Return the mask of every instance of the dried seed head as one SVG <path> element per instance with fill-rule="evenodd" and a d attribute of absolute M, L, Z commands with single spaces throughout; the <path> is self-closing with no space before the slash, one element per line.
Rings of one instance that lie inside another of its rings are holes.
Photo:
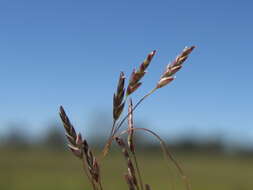
<path fill-rule="evenodd" d="M 76 144 L 76 140 L 77 136 L 76 132 L 67 115 L 65 112 L 64 108 L 61 105 L 60 110 L 60 112 L 59 112 L 61 119 L 63 123 L 64 129 L 65 127 L 66 135 L 67 137 L 69 142 L 73 145 L 75 146 Z"/>
<path fill-rule="evenodd" d="M 83 140 L 83 146 L 82 147 L 85 154 L 88 154 L 89 146 L 86 140 Z"/>
<path fill-rule="evenodd" d="M 156 89 L 157 87 L 157 89 L 162 87 L 168 84 L 176 78 L 174 77 L 163 77 L 165 78 L 161 78 L 157 85 Z"/>
<path fill-rule="evenodd" d="M 69 149 L 71 150 L 74 155 L 81 159 L 82 157 L 82 153 L 81 149 L 78 148 L 73 146 L 74 145 L 68 144 Z"/>
<path fill-rule="evenodd" d="M 99 182 L 100 174 L 100 169 L 97 161 L 96 158 L 94 158 L 93 163 L 93 177 L 96 182 Z"/>
<path fill-rule="evenodd" d="M 118 119 L 122 112 L 124 107 L 123 98 L 124 100 L 125 90 L 124 86 L 125 82 L 125 77 L 123 72 L 121 72 L 119 78 L 117 89 L 117 92 L 114 94 L 113 99 L 113 117 L 115 121 Z"/>
<path fill-rule="evenodd" d="M 131 176 L 134 184 L 137 186 L 138 185 L 137 183 L 137 179 L 135 173 L 135 169 L 132 162 L 128 152 L 127 149 L 126 145 L 123 140 L 124 139 L 119 138 L 121 137 L 116 137 L 115 139 L 117 143 L 122 149 L 122 151 L 124 155 L 127 162 L 127 165 L 129 176 Z"/>
<path fill-rule="evenodd" d="M 70 136 L 66 131 L 65 135 L 69 143 L 75 146 L 76 139 L 73 138 L 75 137 Z"/>
<path fill-rule="evenodd" d="M 187 48 L 189 47 L 185 47 L 181 55 L 183 58 L 183 56 L 187 56 L 192 52 L 195 47 L 196 46 L 190 46 L 192 47 Z"/>
<path fill-rule="evenodd" d="M 135 91 L 140 87 L 142 83 L 140 82 L 138 82 L 134 84 L 128 86 L 127 91 L 127 95 L 129 95 L 133 93 Z"/>
<path fill-rule="evenodd" d="M 87 154 L 85 154 L 87 161 L 87 162 L 90 168 L 91 167 L 92 169 L 94 159 L 92 151 L 89 149 L 88 150 Z"/>
<path fill-rule="evenodd" d="M 140 87 L 142 83 L 139 82 L 143 77 L 146 73 L 146 70 L 153 58 L 156 52 L 155 50 L 148 54 L 148 55 L 144 61 L 142 63 L 137 71 L 134 69 L 132 73 L 130 78 L 128 87 L 127 88 L 127 95 L 129 95 L 131 94 Z"/>
<path fill-rule="evenodd" d="M 144 67 L 139 70 L 144 70 L 148 67 L 154 56 L 156 52 L 156 50 L 154 50 L 150 53 L 149 53 L 146 59 L 145 61 L 144 59 L 143 65 L 142 63 L 141 67 Z"/>
<path fill-rule="evenodd" d="M 177 57 L 175 61 L 172 63 L 175 64 L 171 66 L 176 66 L 180 65 L 187 59 L 189 55 L 193 50 L 195 47 L 196 46 L 190 46 L 192 47 L 187 48 L 189 47 L 185 47 L 181 54 L 178 56 Z"/>
<path fill-rule="evenodd" d="M 81 148 L 83 146 L 83 142 L 81 134 L 80 133 L 77 135 L 76 142 L 77 147 Z"/>
<path fill-rule="evenodd" d="M 82 138 L 81 134 L 79 132 L 77 136 L 74 128 L 66 114 L 63 108 L 64 107 L 60 107 L 60 116 L 64 125 L 65 130 L 66 132 L 66 136 L 69 142 L 68 146 L 75 156 L 81 159 L 84 165 L 84 167 L 85 171 L 89 172 L 89 174 L 87 173 L 88 176 L 91 181 L 92 184 L 95 185 L 95 183 L 100 184 L 100 170 L 99 165 L 96 159 L 93 155 L 86 140 Z"/>
<path fill-rule="evenodd" d="M 183 50 L 181 54 L 177 56 L 175 60 L 170 64 L 167 66 L 165 71 L 158 82 L 156 87 L 157 89 L 162 87 L 168 84 L 173 80 L 176 78 L 172 76 L 182 68 L 182 66 L 183 62 L 187 59 L 189 55 L 193 50 L 195 47 L 196 46 L 192 46 L 188 48 L 187 47 Z"/>
<path fill-rule="evenodd" d="M 164 74 L 164 77 L 169 77 L 173 75 L 181 69 L 183 67 L 180 65 L 178 66 L 170 67 L 170 66 L 167 68 Z"/>

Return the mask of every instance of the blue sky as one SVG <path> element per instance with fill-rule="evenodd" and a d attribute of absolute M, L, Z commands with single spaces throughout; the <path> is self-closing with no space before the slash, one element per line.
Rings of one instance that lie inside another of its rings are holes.
<path fill-rule="evenodd" d="M 0 82 L 1 86 L 0 101 L 0 133 L 6 133 L 10 124 L 22 122 L 27 130 L 33 134 L 39 134 L 50 121 L 58 118 L 58 105 L 64 105 L 72 120 L 78 129 L 86 130 L 94 114 L 101 111 L 111 113 L 112 95 L 116 87 L 119 71 L 124 71 L 128 77 L 133 68 L 138 66 L 148 53 L 154 49 L 158 51 L 152 63 L 140 89 L 133 97 L 135 101 L 155 85 L 165 67 L 185 46 L 196 45 L 197 47 L 173 83 L 152 96 L 137 110 L 135 117 L 141 120 L 146 119 L 145 123 L 156 131 L 168 135 L 176 136 L 188 131 L 194 134 L 207 135 L 221 133 L 234 141 L 253 142 L 253 87 L 252 63 L 253 21 L 253 1 L 196 1 L 84 1 L 78 0 L 73 1 L 65 0 L 44 1 L 0 0 Z"/>

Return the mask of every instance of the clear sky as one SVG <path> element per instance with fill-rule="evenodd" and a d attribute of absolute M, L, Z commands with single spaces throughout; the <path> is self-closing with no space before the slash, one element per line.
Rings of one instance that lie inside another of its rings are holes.
<path fill-rule="evenodd" d="M 253 2 L 249 0 L 241 1 L 226 0 L 222 1 L 214 0 L 210 1 L 196 0 L 188 1 L 184 0 L 178 1 L 124 1 L 46 0 L 42 1 L 26 0 L 0 0 L 0 134 L 6 132 L 10 123 L 23 122 L 26 130 L 37 135 L 43 130 L 49 121 L 58 118 L 58 105 L 64 105 L 74 124 L 79 128 L 89 128 L 88 124 L 94 113 L 101 111 L 111 113 L 112 94 L 116 87 L 119 71 L 125 71 L 128 77 L 132 70 L 140 64 L 148 53 L 154 49 L 158 51 L 153 61 L 138 93 L 133 97 L 135 101 L 155 85 L 165 67 L 185 46 L 196 45 L 197 47 L 185 64 L 184 68 L 177 74 L 177 78 L 173 83 L 152 96 L 136 111 L 135 118 L 144 119 L 148 127 L 167 135 L 176 135 L 188 131 L 194 134 L 208 135 L 222 133 L 228 138 L 246 143 L 253 142 L 253 74 L 252 54 L 253 30 Z"/>

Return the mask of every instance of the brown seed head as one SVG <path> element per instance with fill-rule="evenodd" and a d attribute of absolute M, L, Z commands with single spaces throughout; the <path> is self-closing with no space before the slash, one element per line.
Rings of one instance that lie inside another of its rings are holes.
<path fill-rule="evenodd" d="M 77 135 L 76 142 L 77 147 L 82 148 L 83 144 L 83 142 L 81 134 L 80 133 Z"/>
<path fill-rule="evenodd" d="M 113 99 L 113 117 L 115 121 L 118 119 L 122 112 L 124 107 L 123 98 L 124 100 L 125 90 L 124 86 L 125 82 L 125 77 L 123 72 L 121 72 L 119 78 L 117 89 L 117 92 L 114 94 Z"/>
<path fill-rule="evenodd" d="M 70 149 L 75 156 L 81 159 L 83 155 L 82 154 L 81 148 L 80 150 L 78 147 L 76 147 L 72 146 L 74 145 L 68 144 L 69 149 Z"/>
<path fill-rule="evenodd" d="M 157 87 L 157 89 L 162 87 L 168 84 L 174 80 L 176 78 L 174 77 L 163 77 L 165 78 L 161 78 L 157 85 L 156 89 Z"/>
<path fill-rule="evenodd" d="M 93 170 L 92 174 L 93 172 L 93 177 L 96 182 L 99 182 L 100 174 L 100 168 L 98 163 L 96 159 L 97 158 L 94 158 L 93 163 Z"/>
<path fill-rule="evenodd" d="M 67 115 L 63 107 L 61 105 L 60 107 L 60 111 L 59 113 L 64 127 L 66 132 L 66 136 L 68 140 L 71 144 L 75 146 L 76 144 L 76 140 L 77 136 L 76 132 Z"/>
<path fill-rule="evenodd" d="M 144 61 L 142 63 L 137 71 L 134 69 L 132 73 L 130 78 L 128 87 L 127 88 L 127 95 L 129 95 L 131 94 L 140 87 L 142 83 L 139 82 L 143 77 L 146 73 L 146 70 L 151 62 L 156 52 L 156 50 L 155 50 L 148 54 L 148 55 Z"/>
<path fill-rule="evenodd" d="M 196 46 L 190 46 L 192 47 L 187 48 L 189 47 L 185 47 L 181 54 L 178 56 L 177 57 L 175 61 L 173 63 L 172 67 L 177 66 L 183 64 L 183 62 L 187 59 L 189 55 L 193 50 L 195 47 Z"/>
<path fill-rule="evenodd" d="M 175 60 L 170 64 L 167 66 L 165 71 L 158 82 L 156 87 L 157 89 L 162 87 L 168 84 L 176 78 L 172 76 L 181 69 L 184 62 L 188 57 L 191 52 L 192 52 L 195 47 L 196 46 L 192 46 L 188 48 L 187 47 L 183 50 L 181 54 L 177 56 Z"/>

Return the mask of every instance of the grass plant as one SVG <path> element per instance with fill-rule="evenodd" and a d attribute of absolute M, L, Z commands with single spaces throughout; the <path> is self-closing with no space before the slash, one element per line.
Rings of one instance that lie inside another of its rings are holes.
<path fill-rule="evenodd" d="M 151 190 L 151 186 L 143 179 L 136 154 L 136 150 L 134 133 L 137 129 L 148 133 L 155 137 L 160 142 L 162 150 L 166 159 L 174 164 L 178 170 L 188 190 L 191 188 L 187 178 L 179 164 L 168 149 L 167 146 L 160 136 L 151 130 L 144 128 L 137 128 L 134 124 L 133 113 L 140 104 L 153 93 L 171 83 L 175 78 L 175 74 L 182 68 L 183 64 L 195 47 L 191 46 L 192 47 L 187 47 L 177 56 L 175 60 L 168 64 L 164 72 L 153 88 L 134 105 L 131 98 L 136 90 L 139 89 L 142 84 L 141 80 L 145 76 L 147 69 L 156 53 L 155 50 L 148 54 L 145 60 L 141 64 L 138 69 L 134 69 L 131 75 L 127 86 L 125 86 L 125 74 L 121 71 L 118 82 L 117 89 L 113 96 L 113 101 L 112 116 L 113 120 L 110 134 L 102 152 L 102 158 L 106 156 L 110 151 L 111 144 L 114 142 L 118 145 L 122 152 L 126 162 L 126 172 L 124 176 L 126 182 L 129 190 Z M 84 172 L 88 179 L 93 190 L 103 190 L 103 187 L 101 171 L 102 159 L 97 159 L 87 141 L 79 132 L 78 134 L 70 121 L 62 105 L 60 108 L 60 116 L 65 129 L 68 142 L 68 146 L 72 153 L 81 160 Z M 121 119 L 122 114 L 126 104 L 128 101 L 128 114 Z M 126 120 L 128 120 L 128 129 L 122 131 L 121 128 Z M 123 138 L 125 134 L 128 138 Z"/>

